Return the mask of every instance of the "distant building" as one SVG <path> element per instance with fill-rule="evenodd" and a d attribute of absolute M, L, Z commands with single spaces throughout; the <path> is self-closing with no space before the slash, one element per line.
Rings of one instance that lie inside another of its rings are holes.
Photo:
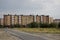
<path fill-rule="evenodd" d="M 30 23 L 34 22 L 34 16 L 32 15 L 21 15 L 21 21 L 22 25 L 26 25 Z"/>
<path fill-rule="evenodd" d="M 53 18 L 47 15 L 46 16 L 44 15 L 34 15 L 36 16 L 32 15 L 11 15 L 7 14 L 9 15 L 4 15 L 4 18 L 2 19 L 0 19 L 0 24 L 3 25 L 7 26 L 14 25 L 18 25 L 16 24 L 22 25 L 26 25 L 33 22 L 42 23 L 52 23 L 53 22 Z M 55 23 L 57 20 L 54 20 Z"/>
<path fill-rule="evenodd" d="M 12 15 L 11 15 L 7 14 L 9 15 L 4 15 L 4 25 L 6 26 L 10 26 L 12 23 Z"/>
<path fill-rule="evenodd" d="M 36 15 L 36 22 L 39 23 L 41 22 L 41 16 Z"/>
<path fill-rule="evenodd" d="M 17 15 L 11 15 L 7 14 L 9 15 L 4 15 L 4 25 L 8 25 L 8 26 L 12 25 L 21 24 L 21 16 Z"/>
<path fill-rule="evenodd" d="M 42 16 L 37 15 L 36 18 L 36 22 L 39 23 L 52 23 L 53 22 L 53 18 L 48 16 L 49 15 L 45 16 L 46 15 L 40 15 Z"/>
<path fill-rule="evenodd" d="M 17 24 L 21 25 L 21 15 L 12 15 L 12 25 L 16 25 Z"/>
<path fill-rule="evenodd" d="M 9 25 L 7 26 L 12 25 L 16 25 L 17 24 L 22 25 L 26 25 L 30 23 L 34 22 L 34 16 L 32 15 L 11 15 L 7 14 L 9 15 L 4 15 L 4 25 Z"/>
<path fill-rule="evenodd" d="M 59 23 L 60 21 L 60 19 L 54 19 L 54 23 Z"/>
<path fill-rule="evenodd" d="M 0 18 L 0 25 L 4 25 L 4 19 L 2 18 Z"/>
<path fill-rule="evenodd" d="M 19 20 L 18 18 L 19 22 L 18 20 L 20 26 L 21 24 L 22 26 L 22 18 L 20 14 L 19 16 Z"/>
<path fill-rule="evenodd" d="M 12 17 L 12 20 L 15 20 L 11 22 L 14 23 L 14 25 L 19 24 L 19 16 L 18 15 L 14 15 L 14 17 Z"/>
<path fill-rule="evenodd" d="M 53 17 L 49 17 L 49 23 L 53 23 L 53 19 L 54 21 Z"/>
<path fill-rule="evenodd" d="M 41 23 L 49 23 L 49 16 L 41 15 Z"/>

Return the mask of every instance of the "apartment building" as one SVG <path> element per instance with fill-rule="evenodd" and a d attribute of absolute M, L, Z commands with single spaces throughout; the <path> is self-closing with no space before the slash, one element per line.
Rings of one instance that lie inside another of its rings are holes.
<path fill-rule="evenodd" d="M 18 19 L 19 25 L 22 25 L 22 21 L 21 23 L 22 19 L 20 14 L 19 17 L 19 21 Z"/>
<path fill-rule="evenodd" d="M 21 24 L 24 25 L 34 22 L 34 16 L 32 15 L 21 15 Z"/>
<path fill-rule="evenodd" d="M 0 18 L 0 25 L 4 25 L 4 19 L 2 18 Z"/>
<path fill-rule="evenodd" d="M 48 14 L 47 16 L 44 17 L 46 18 L 44 23 L 49 23 L 49 18 L 50 18 Z"/>
<path fill-rule="evenodd" d="M 60 23 L 60 19 L 54 19 L 53 22 L 56 23 Z"/>
<path fill-rule="evenodd" d="M 12 15 L 12 20 L 11 18 L 12 23 L 10 24 L 14 25 L 15 23 L 15 17 L 16 16 Z"/>
<path fill-rule="evenodd" d="M 36 17 L 36 22 L 39 23 L 49 23 L 53 22 L 53 18 L 48 16 L 47 14 L 47 16 L 43 15 L 39 16 L 38 14 Z"/>
<path fill-rule="evenodd" d="M 4 15 L 4 25 L 12 25 L 21 24 L 21 16 L 19 15 L 11 15 L 7 14 L 9 15 Z"/>
<path fill-rule="evenodd" d="M 39 23 L 41 22 L 41 16 L 37 15 L 36 16 L 36 22 Z"/>
<path fill-rule="evenodd" d="M 19 16 L 17 15 L 12 15 L 12 25 L 20 24 L 19 23 Z"/>
<path fill-rule="evenodd" d="M 1 24 L 1 17 L 0 19 L 0 26 Z"/>
<path fill-rule="evenodd" d="M 14 21 L 14 25 L 19 24 L 19 16 L 18 15 L 14 15 L 14 19 L 13 17 Z"/>
<path fill-rule="evenodd" d="M 41 18 L 41 23 L 49 23 L 49 16 L 42 15 Z M 42 22 L 42 20 L 43 20 L 43 21 Z"/>
<path fill-rule="evenodd" d="M 6 26 L 7 24 L 7 26 L 19 24 L 20 25 L 26 25 L 33 22 L 42 23 L 52 23 L 53 22 L 53 18 L 48 16 L 47 14 L 47 16 L 43 15 L 35 15 L 37 16 L 31 15 L 11 15 L 7 14 L 9 15 L 4 15 L 4 19 L 3 17 L 4 21 L 4 24 L 2 19 L 1 21 L 0 19 L 0 24 L 4 25 L 3 24 Z"/>
<path fill-rule="evenodd" d="M 12 23 L 12 15 L 11 15 L 7 14 L 9 15 L 4 15 L 4 25 L 6 26 L 10 26 Z"/>
<path fill-rule="evenodd" d="M 53 17 L 49 17 L 49 23 L 53 23 L 53 19 L 54 21 Z"/>

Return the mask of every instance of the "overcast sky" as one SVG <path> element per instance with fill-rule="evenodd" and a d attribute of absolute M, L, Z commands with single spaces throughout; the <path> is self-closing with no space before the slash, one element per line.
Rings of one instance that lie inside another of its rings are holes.
<path fill-rule="evenodd" d="M 12 15 L 16 14 L 20 15 L 19 14 L 27 15 L 31 14 L 32 15 L 38 15 L 36 14 L 41 15 L 49 15 L 55 18 L 60 18 L 60 0 L 0 0 L 0 18 L 5 14 L 14 14 Z"/>

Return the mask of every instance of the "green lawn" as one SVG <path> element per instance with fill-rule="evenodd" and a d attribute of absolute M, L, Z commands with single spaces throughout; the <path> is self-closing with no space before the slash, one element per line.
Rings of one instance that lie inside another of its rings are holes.
<path fill-rule="evenodd" d="M 16 30 L 27 32 L 36 33 L 56 33 L 60 34 L 60 29 L 56 28 L 13 28 Z"/>

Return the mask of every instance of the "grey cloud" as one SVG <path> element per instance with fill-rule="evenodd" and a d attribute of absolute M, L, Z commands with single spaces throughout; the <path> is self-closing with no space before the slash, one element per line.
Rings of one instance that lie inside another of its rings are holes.
<path fill-rule="evenodd" d="M 60 18 L 59 13 L 60 13 L 60 0 L 0 0 L 0 15 L 3 15 L 3 14 L 8 14 L 8 12 L 11 12 L 10 14 L 12 14 L 13 13 L 16 14 L 17 13 L 17 14 L 38 14 L 41 15 L 41 14 L 48 15 L 55 17 L 55 18 Z M 1 13 L 2 11 L 3 13 Z M 7 12 L 7 11 L 9 11 Z"/>

